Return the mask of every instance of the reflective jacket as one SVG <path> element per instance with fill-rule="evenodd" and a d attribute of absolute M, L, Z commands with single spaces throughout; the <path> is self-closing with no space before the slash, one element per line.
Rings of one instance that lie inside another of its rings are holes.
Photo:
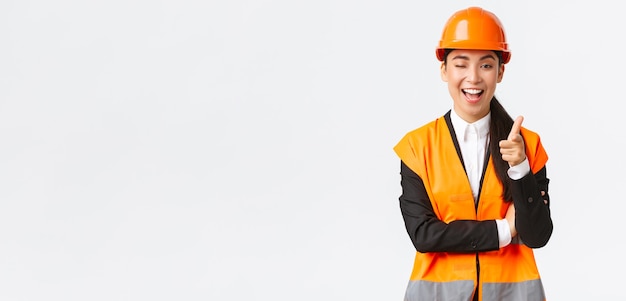
<path fill-rule="evenodd" d="M 486 162 L 478 198 L 475 202 L 451 125 L 448 112 L 445 116 L 411 132 L 404 136 L 394 149 L 401 160 L 417 177 L 425 192 L 426 206 L 443 231 L 466 232 L 458 234 L 452 233 L 439 235 L 437 244 L 453 246 L 454 242 L 444 240 L 454 235 L 465 235 L 467 249 L 459 250 L 449 246 L 450 250 L 416 252 L 412 274 L 407 288 L 405 300 L 471 300 L 477 291 L 479 300 L 492 301 L 536 301 L 546 300 L 543 287 L 531 247 L 521 242 L 525 235 L 518 229 L 519 234 L 512 243 L 502 248 L 498 248 L 495 220 L 504 218 L 510 203 L 505 202 L 502 197 L 503 191 L 490 158 Z M 533 217 L 528 211 L 538 208 L 545 219 L 546 211 L 549 225 L 544 228 L 549 238 L 552 227 L 547 206 L 539 195 L 540 191 L 533 178 L 533 174 L 544 171 L 548 157 L 536 133 L 523 128 L 521 132 L 526 146 L 526 153 L 531 169 L 528 180 L 536 189 L 532 192 L 524 192 L 519 183 L 513 183 L 514 199 L 516 210 L 516 219 L 524 219 L 526 215 Z M 423 237 L 413 232 L 430 230 L 418 228 L 427 224 L 420 221 L 419 225 L 410 228 L 412 209 L 407 206 L 403 211 L 409 233 L 417 246 Z M 485 242 L 481 236 L 489 237 L 489 243 Z M 547 178 L 543 189 L 547 191 Z M 411 200 L 417 205 L 420 200 Z M 541 202 L 532 204 L 535 199 Z M 478 249 L 472 253 L 472 248 Z"/>

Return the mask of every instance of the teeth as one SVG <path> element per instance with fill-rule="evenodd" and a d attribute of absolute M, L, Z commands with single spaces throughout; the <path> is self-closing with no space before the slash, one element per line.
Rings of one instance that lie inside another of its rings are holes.
<path fill-rule="evenodd" d="M 478 94 L 482 92 L 482 90 L 476 89 L 464 89 L 462 90 L 466 93 L 473 94 Z"/>

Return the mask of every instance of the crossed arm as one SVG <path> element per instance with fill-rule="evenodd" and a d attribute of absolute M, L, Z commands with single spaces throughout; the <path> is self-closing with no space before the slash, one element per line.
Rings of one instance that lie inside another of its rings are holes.
<path fill-rule="evenodd" d="M 474 220 L 459 220 L 446 223 L 438 219 L 435 214 L 423 183 L 417 174 L 401 162 L 401 178 L 402 194 L 399 198 L 401 211 L 407 232 L 417 251 L 424 252 L 450 252 L 469 253 L 496 250 L 500 247 L 497 228 L 495 220 L 478 221 Z M 513 203 L 515 207 L 515 226 L 517 234 L 528 247 L 537 248 L 544 246 L 548 241 L 552 233 L 553 226 L 549 208 L 550 203 L 548 191 L 549 180 L 546 176 L 546 171 L 545 167 L 535 174 L 530 173 L 518 180 L 513 180 Z"/>

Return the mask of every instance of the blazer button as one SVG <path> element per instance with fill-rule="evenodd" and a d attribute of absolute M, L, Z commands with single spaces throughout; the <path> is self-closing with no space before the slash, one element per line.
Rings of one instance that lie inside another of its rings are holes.
<path fill-rule="evenodd" d="M 529 203 L 532 203 L 533 202 L 533 198 L 531 197 L 529 197 L 528 200 Z"/>
<path fill-rule="evenodd" d="M 471 243 L 471 247 L 474 249 L 478 248 L 477 247 L 477 245 L 476 241 L 472 241 Z"/>

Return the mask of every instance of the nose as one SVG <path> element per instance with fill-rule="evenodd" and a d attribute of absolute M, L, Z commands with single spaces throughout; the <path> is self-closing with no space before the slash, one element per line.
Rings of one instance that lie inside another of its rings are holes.
<path fill-rule="evenodd" d="M 481 79 L 479 73 L 479 67 L 470 67 L 469 69 L 468 67 L 468 71 L 467 75 L 466 80 L 471 83 L 475 83 L 480 82 Z"/>

